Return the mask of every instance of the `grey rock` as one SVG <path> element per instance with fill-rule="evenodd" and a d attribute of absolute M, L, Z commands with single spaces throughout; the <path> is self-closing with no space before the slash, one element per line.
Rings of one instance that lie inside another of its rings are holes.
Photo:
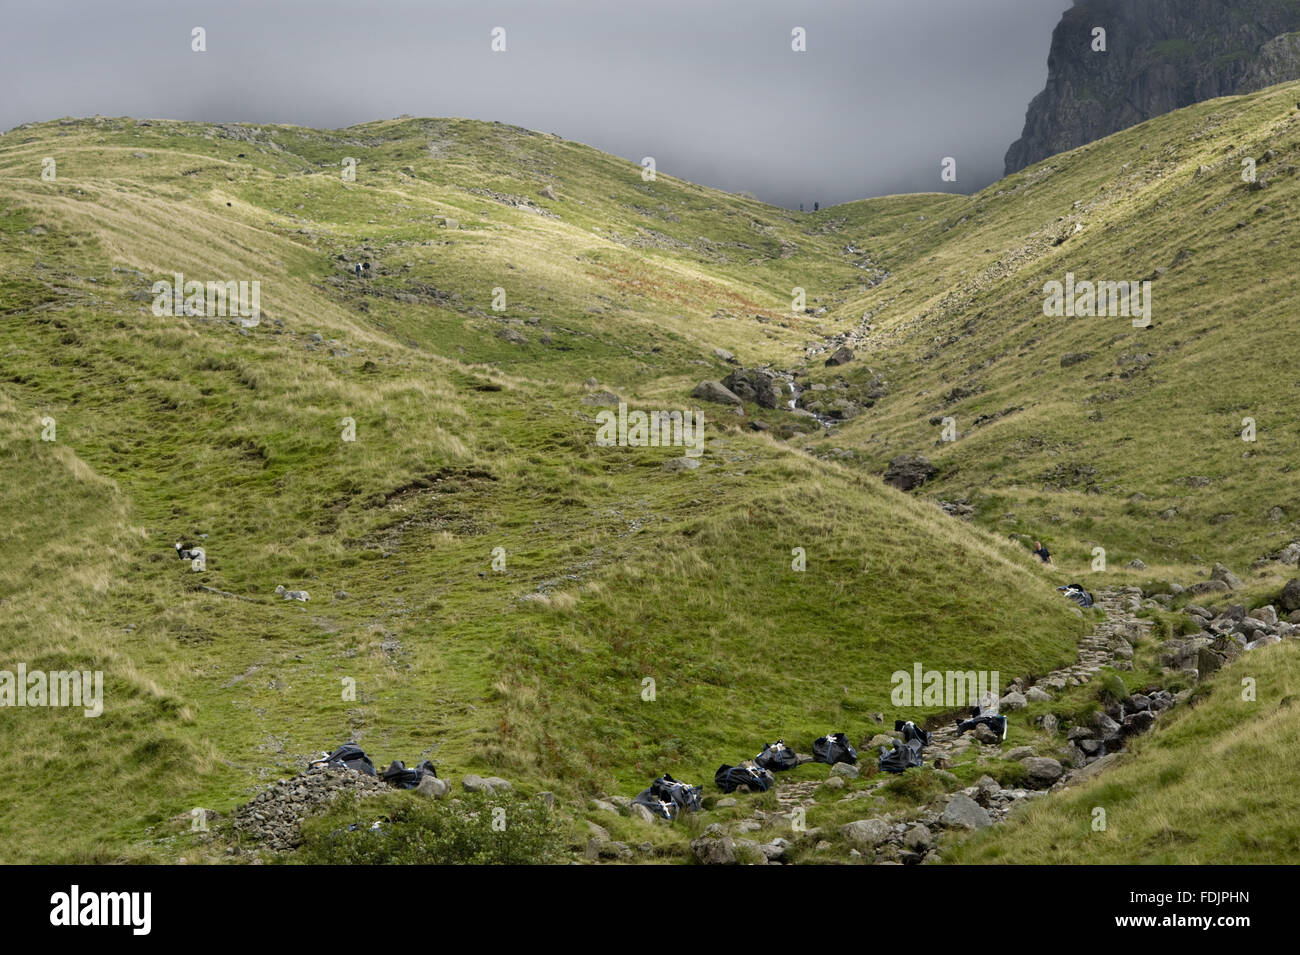
<path fill-rule="evenodd" d="M 691 457 L 679 457 L 667 460 L 662 466 L 662 470 L 672 473 L 678 473 L 698 469 L 700 466 L 700 459 Z"/>
<path fill-rule="evenodd" d="M 939 819 L 940 824 L 950 828 L 980 829 L 992 825 L 992 819 L 987 811 L 966 795 L 958 793 L 952 796 Z"/>
<path fill-rule="evenodd" d="M 921 455 L 903 454 L 891 460 L 883 476 L 884 482 L 904 491 L 910 491 L 924 484 L 936 474 L 937 470 L 928 459 Z"/>
<path fill-rule="evenodd" d="M 1063 768 L 1058 760 L 1047 757 L 1029 757 L 1024 762 L 1029 781 L 1035 784 L 1040 788 L 1045 788 L 1058 780 L 1063 774 Z"/>
<path fill-rule="evenodd" d="M 923 854 L 933 845 L 933 837 L 929 828 L 923 824 L 918 823 L 908 829 L 903 838 L 904 847 Z"/>
<path fill-rule="evenodd" d="M 722 404 L 738 405 L 742 404 L 741 398 L 722 383 L 717 381 L 701 381 L 692 392 L 692 397 L 706 401 Z"/>
<path fill-rule="evenodd" d="M 1106 713 L 1099 710 L 1093 714 L 1090 723 L 1092 728 L 1103 741 L 1112 742 L 1120 738 L 1120 725 Z"/>
<path fill-rule="evenodd" d="M 1001 736 L 985 724 L 978 724 L 973 732 L 974 738 L 980 743 L 988 745 L 1001 744 Z"/>
<path fill-rule="evenodd" d="M 785 397 L 779 379 L 770 372 L 759 369 L 749 369 L 739 368 L 723 379 L 722 384 L 733 393 L 743 400 L 753 401 L 762 407 L 773 409 L 785 407 Z"/>
<path fill-rule="evenodd" d="M 729 865 L 736 864 L 736 845 L 732 837 L 724 835 L 719 837 L 704 836 L 691 841 L 690 847 L 696 859 L 704 865 Z"/>
<path fill-rule="evenodd" d="M 1153 725 L 1155 721 L 1155 716 L 1149 709 L 1131 714 L 1123 719 L 1122 729 L 1123 735 L 1128 736 L 1137 735 L 1147 732 Z"/>
<path fill-rule="evenodd" d="M 847 346 L 839 346 L 825 361 L 825 366 L 830 367 L 843 365 L 853 360 L 854 356 L 852 349 Z"/>
<path fill-rule="evenodd" d="M 1013 690 L 1004 695 L 999 702 L 999 707 L 1000 711 L 1009 711 L 1024 708 L 1028 701 L 1025 695 Z"/>
<path fill-rule="evenodd" d="M 1283 611 L 1290 613 L 1300 610 L 1300 578 L 1292 578 L 1284 587 L 1280 594 L 1277 602 Z M 1289 622 L 1297 622 L 1293 620 Z"/>
<path fill-rule="evenodd" d="M 873 818 L 854 821 L 840 827 L 839 832 L 842 837 L 851 842 L 860 845 L 874 847 L 885 841 L 890 836 L 891 826 L 885 820 Z"/>
<path fill-rule="evenodd" d="M 1243 585 L 1240 579 L 1233 574 L 1223 564 L 1215 563 L 1213 566 L 1210 579 L 1213 581 L 1220 581 L 1227 585 L 1231 590 L 1240 589 Z"/>
<path fill-rule="evenodd" d="M 424 775 L 421 779 L 415 790 L 417 794 L 439 800 L 449 792 L 449 786 L 446 781 L 430 775 Z"/>

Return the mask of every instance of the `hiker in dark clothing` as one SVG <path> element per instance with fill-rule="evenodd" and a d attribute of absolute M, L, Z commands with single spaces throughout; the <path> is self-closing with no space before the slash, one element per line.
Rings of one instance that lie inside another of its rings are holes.
<path fill-rule="evenodd" d="M 1051 565 L 1053 562 L 1050 554 L 1044 546 L 1039 541 L 1035 541 L 1033 552 L 1045 564 Z"/>
<path fill-rule="evenodd" d="M 357 278 L 361 277 L 362 271 L 362 267 L 360 263 L 355 263 L 355 274 Z"/>

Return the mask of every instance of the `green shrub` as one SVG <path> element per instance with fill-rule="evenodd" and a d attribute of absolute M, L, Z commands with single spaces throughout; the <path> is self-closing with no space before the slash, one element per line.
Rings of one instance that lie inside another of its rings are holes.
<path fill-rule="evenodd" d="M 1024 788 L 1027 782 L 1027 770 L 1022 762 L 1010 761 L 1000 761 L 985 767 L 988 774 L 998 781 L 1003 788 Z"/>
<path fill-rule="evenodd" d="M 562 846 L 562 834 L 552 811 L 543 803 L 513 794 L 468 793 L 449 800 L 435 801 L 409 792 L 379 799 L 359 800 L 354 798 L 340 804 L 325 815 L 304 823 L 304 844 L 301 854 L 304 863 L 325 865 L 546 864 L 557 860 Z"/>
<path fill-rule="evenodd" d="M 1105 675 L 1101 681 L 1097 691 L 1098 699 L 1104 703 L 1109 701 L 1122 702 L 1128 699 L 1130 695 L 1126 684 L 1119 674 L 1112 672 Z"/>
<path fill-rule="evenodd" d="M 886 792 L 917 804 L 926 803 L 945 791 L 943 781 L 932 771 L 921 769 L 907 771 L 897 776 L 881 788 Z"/>

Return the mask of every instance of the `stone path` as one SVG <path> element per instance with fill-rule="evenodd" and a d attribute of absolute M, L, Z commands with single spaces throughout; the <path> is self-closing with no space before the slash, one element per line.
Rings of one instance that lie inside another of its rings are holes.
<path fill-rule="evenodd" d="M 1068 744 L 1070 756 L 1066 766 L 1053 758 L 1035 756 L 1031 746 L 1007 750 L 996 737 L 980 742 L 973 733 L 958 735 L 953 722 L 934 728 L 923 756 L 926 764 L 943 771 L 974 747 L 980 759 L 1023 759 L 1033 788 L 1005 788 L 986 775 L 975 786 L 945 795 L 929 806 L 880 818 L 865 818 L 841 827 L 841 835 L 855 846 L 850 855 L 884 864 L 938 862 L 933 829 L 976 829 L 1004 821 L 1019 803 L 1045 796 L 1104 769 L 1129 733 L 1148 730 L 1157 713 L 1175 704 L 1174 698 L 1162 690 L 1135 700 L 1133 713 L 1118 708 L 1119 722 L 1102 713 L 1092 727 L 1072 728 Z M 1133 643 L 1145 636 L 1152 624 L 1135 616 L 1141 605 L 1141 592 L 1135 587 L 1095 594 L 1095 604 L 1106 617 L 1080 639 L 1076 662 L 1047 674 L 1032 684 L 1023 677 L 1011 682 L 1001 700 L 1002 713 L 1012 712 L 1034 699 L 1052 698 L 1069 687 L 1087 684 L 1102 668 L 1132 669 Z M 799 809 L 809 809 L 822 787 L 842 785 L 833 774 L 828 780 L 778 781 L 774 791 L 778 810 L 754 812 L 753 819 L 736 825 L 738 835 L 754 831 L 761 824 L 790 824 Z M 718 824 L 691 845 L 698 859 L 707 862 L 725 860 L 744 839 L 735 840 Z M 872 786 L 846 793 L 843 799 L 882 802 L 876 791 L 894 777 L 884 773 Z M 765 845 L 752 844 L 771 862 L 782 862 L 790 842 L 778 839 Z M 1047 734 L 1058 732 L 1056 715 L 1045 714 L 1036 721 Z M 876 760 L 879 748 L 863 746 L 862 761 Z M 819 839 L 817 850 L 832 848 L 831 842 Z M 1058 751 L 1066 741 L 1057 736 L 1052 747 Z M 815 828 L 808 835 L 821 836 Z"/>

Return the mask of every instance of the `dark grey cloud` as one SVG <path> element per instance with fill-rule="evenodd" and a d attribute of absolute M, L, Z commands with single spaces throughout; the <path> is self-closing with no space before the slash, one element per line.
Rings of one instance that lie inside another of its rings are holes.
<path fill-rule="evenodd" d="M 373 0 L 119 0 L 113 2 L 4 3 L 0 64 L 0 127 L 65 116 L 104 115 L 340 127 L 403 114 L 496 120 L 558 134 L 637 161 L 650 154 L 663 172 L 792 207 L 910 191 L 973 191 L 1000 177 L 1005 149 L 1021 132 L 1026 105 L 1044 83 L 1051 30 L 1071 0 L 660 0 L 644 3 L 633 0 Z M 197 25 L 207 30 L 207 53 L 190 51 L 190 30 Z M 957 160 L 958 182 L 940 181 L 940 162 L 949 155 Z M 507 52 L 490 52 L 490 30 L 506 29 Z M 807 31 L 807 53 L 791 51 L 791 29 Z"/>

